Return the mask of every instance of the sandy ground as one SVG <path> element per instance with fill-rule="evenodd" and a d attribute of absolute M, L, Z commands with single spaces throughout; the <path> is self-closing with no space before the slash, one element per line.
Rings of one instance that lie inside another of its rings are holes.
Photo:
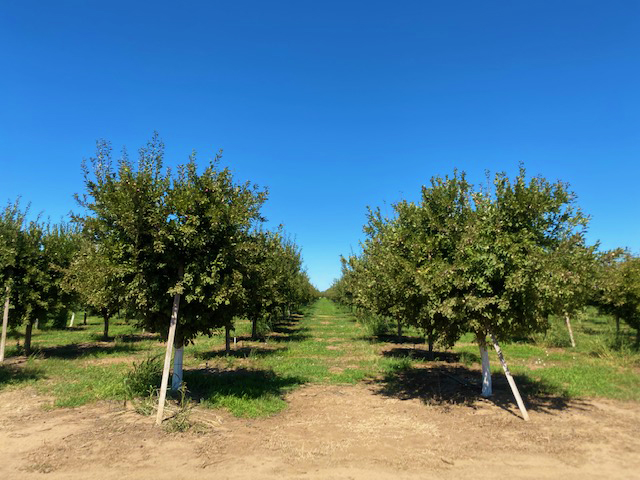
<path fill-rule="evenodd" d="M 609 401 L 572 402 L 559 408 L 535 408 L 528 423 L 521 420 L 516 410 L 485 399 L 463 404 L 450 403 L 426 404 L 421 399 L 388 395 L 376 385 L 338 386 L 309 386 L 297 390 L 288 396 L 289 408 L 275 416 L 255 420 L 235 418 L 226 413 L 196 408 L 191 416 L 203 426 L 198 432 L 168 433 L 153 425 L 153 418 L 142 416 L 120 405 L 105 403 L 73 409 L 46 409 L 49 400 L 28 389 L 0 392 L 0 479 L 190 479 L 195 478 L 230 479 L 447 479 L 469 478 L 552 479 L 640 479 L 640 409 L 637 404 Z"/>

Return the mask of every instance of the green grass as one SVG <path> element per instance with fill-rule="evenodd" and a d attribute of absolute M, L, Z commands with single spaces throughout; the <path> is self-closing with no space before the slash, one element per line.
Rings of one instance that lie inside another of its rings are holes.
<path fill-rule="evenodd" d="M 447 362 L 433 363 L 424 356 L 424 345 L 417 330 L 405 329 L 405 343 L 396 343 L 393 337 L 375 337 L 346 310 L 325 299 L 320 299 L 304 312 L 281 324 L 261 342 L 249 340 L 251 326 L 248 321 L 238 320 L 234 334 L 238 338 L 229 357 L 224 352 L 224 337 L 221 332 L 211 337 L 201 337 L 185 350 L 185 381 L 193 401 L 210 408 L 225 408 L 237 416 L 254 417 L 274 414 L 286 407 L 285 394 L 305 384 L 356 384 L 362 382 L 383 382 L 430 365 L 442 365 L 449 369 Z M 0 367 L 0 389 L 32 386 L 42 393 L 54 396 L 53 407 L 73 407 L 100 400 L 121 400 L 128 395 L 125 381 L 133 366 L 152 356 L 163 357 L 165 346 L 156 335 L 145 335 L 123 319 L 112 320 L 109 341 L 102 341 L 102 320 L 90 316 L 87 326 L 77 323 L 73 329 L 54 330 L 50 329 L 35 330 L 33 338 L 34 355 L 24 363 L 14 362 Z M 531 394 L 553 394 L 568 397 L 600 397 L 640 401 L 640 355 L 631 345 L 632 332 L 624 326 L 621 335 L 616 335 L 613 321 L 590 310 L 572 321 L 578 346 L 574 349 L 563 344 L 563 336 L 568 337 L 562 320 L 553 318 L 548 335 L 537 335 L 528 341 L 505 343 L 502 347 L 510 367 Z M 479 353 L 471 335 L 465 335 L 450 352 L 438 353 L 441 360 L 455 360 L 455 368 L 473 382 L 479 382 Z M 14 344 L 22 339 L 19 332 L 10 339 L 7 357 L 15 357 L 20 350 Z M 501 369 L 494 352 L 490 352 L 493 372 L 501 375 Z M 146 390 L 144 384 L 137 389 Z"/>

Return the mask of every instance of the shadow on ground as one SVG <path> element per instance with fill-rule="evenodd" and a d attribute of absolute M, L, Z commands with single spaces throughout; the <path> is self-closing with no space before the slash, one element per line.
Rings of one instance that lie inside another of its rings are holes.
<path fill-rule="evenodd" d="M 310 331 L 308 327 L 300 327 L 294 322 L 288 322 L 277 325 L 269 336 L 268 338 L 268 342 L 293 342 L 304 341 L 310 338 L 310 335 L 306 332 Z"/>
<path fill-rule="evenodd" d="M 422 348 L 400 347 L 395 347 L 383 351 L 383 356 L 397 358 L 408 358 L 423 361 L 436 361 L 448 363 L 465 363 L 463 364 L 479 363 L 480 359 L 479 355 L 469 352 L 434 351 L 432 352 Z"/>
<path fill-rule="evenodd" d="M 139 351 L 140 347 L 130 344 L 120 344 L 109 342 L 93 342 L 91 343 L 80 343 L 51 347 L 40 347 L 34 348 L 34 356 L 40 358 L 51 358 L 72 359 L 100 354 L 105 354 L 109 355 L 113 354 L 134 353 Z"/>
<path fill-rule="evenodd" d="M 249 358 L 253 357 L 258 358 L 264 357 L 284 352 L 289 348 L 285 347 L 272 348 L 244 346 L 239 348 L 232 348 L 228 354 L 225 350 L 224 347 L 220 350 L 209 351 L 205 352 L 199 352 L 194 355 L 197 359 L 203 360 L 207 360 L 215 358 L 233 357 L 240 358 Z"/>
<path fill-rule="evenodd" d="M 288 388 L 304 384 L 304 379 L 291 376 L 279 376 L 270 370 L 248 369 L 243 368 L 239 369 L 227 370 L 211 368 L 184 371 L 184 379 L 192 398 L 201 401 L 213 400 L 217 396 L 232 396 L 240 399 L 247 398 L 254 399 L 270 395 L 282 396 Z"/>
<path fill-rule="evenodd" d="M 387 334 L 383 335 L 368 335 L 362 336 L 355 338 L 358 340 L 363 340 L 373 344 L 381 343 L 400 344 L 411 344 L 416 345 L 425 343 L 425 338 L 418 336 L 404 336 L 399 337 L 396 335 L 390 335 Z"/>
<path fill-rule="evenodd" d="M 427 404 L 446 405 L 458 404 L 474 407 L 475 402 L 480 399 L 481 385 L 480 371 L 459 364 L 435 362 L 427 366 L 400 368 L 373 382 L 378 388 L 378 394 L 403 400 L 412 399 L 419 399 Z M 533 411 L 549 413 L 567 408 L 569 401 L 566 391 L 560 386 L 533 379 L 525 375 L 517 374 L 514 378 L 525 403 L 526 408 Z M 504 375 L 492 374 L 493 395 L 489 400 L 498 406 L 514 414 L 515 401 L 507 381 Z M 579 402 L 572 400 L 572 407 L 579 406 Z"/>
<path fill-rule="evenodd" d="M 150 340 L 160 340 L 159 334 L 155 333 L 142 333 L 138 334 L 127 334 L 119 335 L 115 337 L 118 341 L 121 341 L 127 343 L 133 343 Z"/>
<path fill-rule="evenodd" d="M 0 388 L 9 385 L 14 385 L 43 378 L 44 376 L 43 372 L 39 369 L 34 367 L 23 365 L 13 364 L 11 365 L 0 365 Z"/>

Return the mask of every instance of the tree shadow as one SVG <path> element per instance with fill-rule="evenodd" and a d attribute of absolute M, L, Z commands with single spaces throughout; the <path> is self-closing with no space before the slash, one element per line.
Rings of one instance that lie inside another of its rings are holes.
<path fill-rule="evenodd" d="M 288 388 L 305 384 L 304 379 L 292 376 L 280 376 L 269 370 L 259 370 L 242 368 L 231 370 L 226 370 L 214 368 L 207 368 L 194 370 L 185 370 L 183 377 L 191 397 L 198 401 L 204 401 L 212 399 L 217 396 L 231 396 L 240 399 L 256 399 L 268 395 L 282 396 Z"/>
<path fill-rule="evenodd" d="M 118 335 L 114 338 L 125 343 L 135 343 L 143 341 L 152 340 L 160 340 L 159 334 L 155 333 L 142 333 L 138 334 L 126 334 Z"/>
<path fill-rule="evenodd" d="M 383 351 L 383 356 L 394 358 L 409 358 L 424 361 L 432 361 L 450 363 L 462 363 L 467 364 L 478 363 L 481 361 L 479 355 L 469 352 L 434 351 L 432 352 L 422 348 L 396 347 Z"/>
<path fill-rule="evenodd" d="M 14 363 L 15 364 L 4 365 L 0 365 L 0 387 L 11 385 L 15 385 L 34 380 L 39 380 L 45 376 L 42 370 L 38 368 Z"/>
<path fill-rule="evenodd" d="M 366 335 L 358 337 L 355 339 L 366 341 L 372 344 L 384 343 L 397 344 L 412 344 L 416 345 L 421 344 L 425 344 L 425 338 L 418 336 L 408 336 L 404 335 L 400 337 L 396 335 L 388 334 L 383 334 L 381 335 Z"/>
<path fill-rule="evenodd" d="M 50 358 L 73 359 L 88 356 L 93 356 L 97 354 L 110 354 L 133 353 L 137 352 L 141 349 L 137 346 L 129 344 L 117 344 L 109 342 L 103 342 L 99 343 L 78 343 L 52 347 L 42 347 L 34 348 L 34 355 L 41 358 Z"/>
<path fill-rule="evenodd" d="M 268 336 L 267 342 L 276 342 L 280 343 L 287 342 L 293 342 L 304 341 L 310 338 L 310 335 L 306 332 L 310 331 L 308 327 L 301 327 L 293 326 L 295 327 L 277 325 Z"/>
<path fill-rule="evenodd" d="M 194 355 L 196 359 L 207 360 L 217 358 L 231 357 L 242 358 L 250 358 L 254 357 L 259 358 L 265 357 L 283 352 L 289 349 L 286 347 L 271 348 L 259 347 L 243 346 L 243 347 L 232 349 L 228 354 L 225 349 L 203 352 L 199 352 Z"/>
<path fill-rule="evenodd" d="M 415 367 L 400 367 L 381 378 L 372 382 L 378 386 L 377 394 L 404 400 L 419 399 L 426 404 L 447 405 L 463 405 L 477 409 L 476 402 L 481 399 L 481 371 L 458 364 L 448 363 L 435 363 L 427 366 Z M 570 400 L 566 391 L 562 386 L 539 380 L 518 373 L 514 378 L 528 410 L 546 413 L 567 409 Z M 507 381 L 504 375 L 492 374 L 493 396 L 486 400 L 515 415 L 513 408 L 516 404 Z M 580 407 L 580 402 L 572 400 L 572 407 Z"/>

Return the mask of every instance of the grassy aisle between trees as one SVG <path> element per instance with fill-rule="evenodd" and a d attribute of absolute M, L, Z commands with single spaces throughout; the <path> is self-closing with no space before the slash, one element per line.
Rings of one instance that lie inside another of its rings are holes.
<path fill-rule="evenodd" d="M 399 344 L 394 337 L 376 338 L 347 311 L 323 297 L 304 312 L 279 325 L 264 341 L 250 341 L 250 322 L 239 321 L 234 333 L 237 341 L 229 355 L 225 355 L 223 334 L 200 338 L 185 349 L 185 382 L 193 400 L 209 408 L 228 408 L 234 415 L 254 417 L 276 413 L 286 407 L 284 393 L 307 383 L 344 384 L 367 382 L 380 387 L 381 392 L 403 398 L 418 397 L 427 402 L 471 402 L 479 397 L 479 361 L 477 347 L 463 341 L 451 351 L 436 353 L 436 361 L 429 358 L 417 331 L 409 330 Z M 125 396 L 124 376 L 132 369 L 132 363 L 163 355 L 164 345 L 156 335 L 144 334 L 122 320 L 114 320 L 111 331 L 114 336 L 107 343 L 100 340 L 102 329 L 100 319 L 91 317 L 87 326 L 81 324 L 66 330 L 36 330 L 32 342 L 36 353 L 28 359 L 17 356 L 16 337 L 11 338 L 7 365 L 0 367 L 0 389 L 32 385 L 40 392 L 54 397 L 52 406 L 69 407 L 105 399 L 122 400 Z M 534 404 L 537 397 L 564 398 L 590 396 L 640 401 L 640 357 L 637 353 L 617 354 L 603 348 L 598 336 L 590 340 L 584 332 L 594 332 L 600 320 L 595 317 L 577 323 L 579 347 L 575 350 L 528 343 L 505 344 L 504 350 L 516 379 L 522 387 L 527 401 Z M 497 396 L 508 398 L 508 387 L 500 385 L 501 371 L 495 355 L 491 359 Z"/>

